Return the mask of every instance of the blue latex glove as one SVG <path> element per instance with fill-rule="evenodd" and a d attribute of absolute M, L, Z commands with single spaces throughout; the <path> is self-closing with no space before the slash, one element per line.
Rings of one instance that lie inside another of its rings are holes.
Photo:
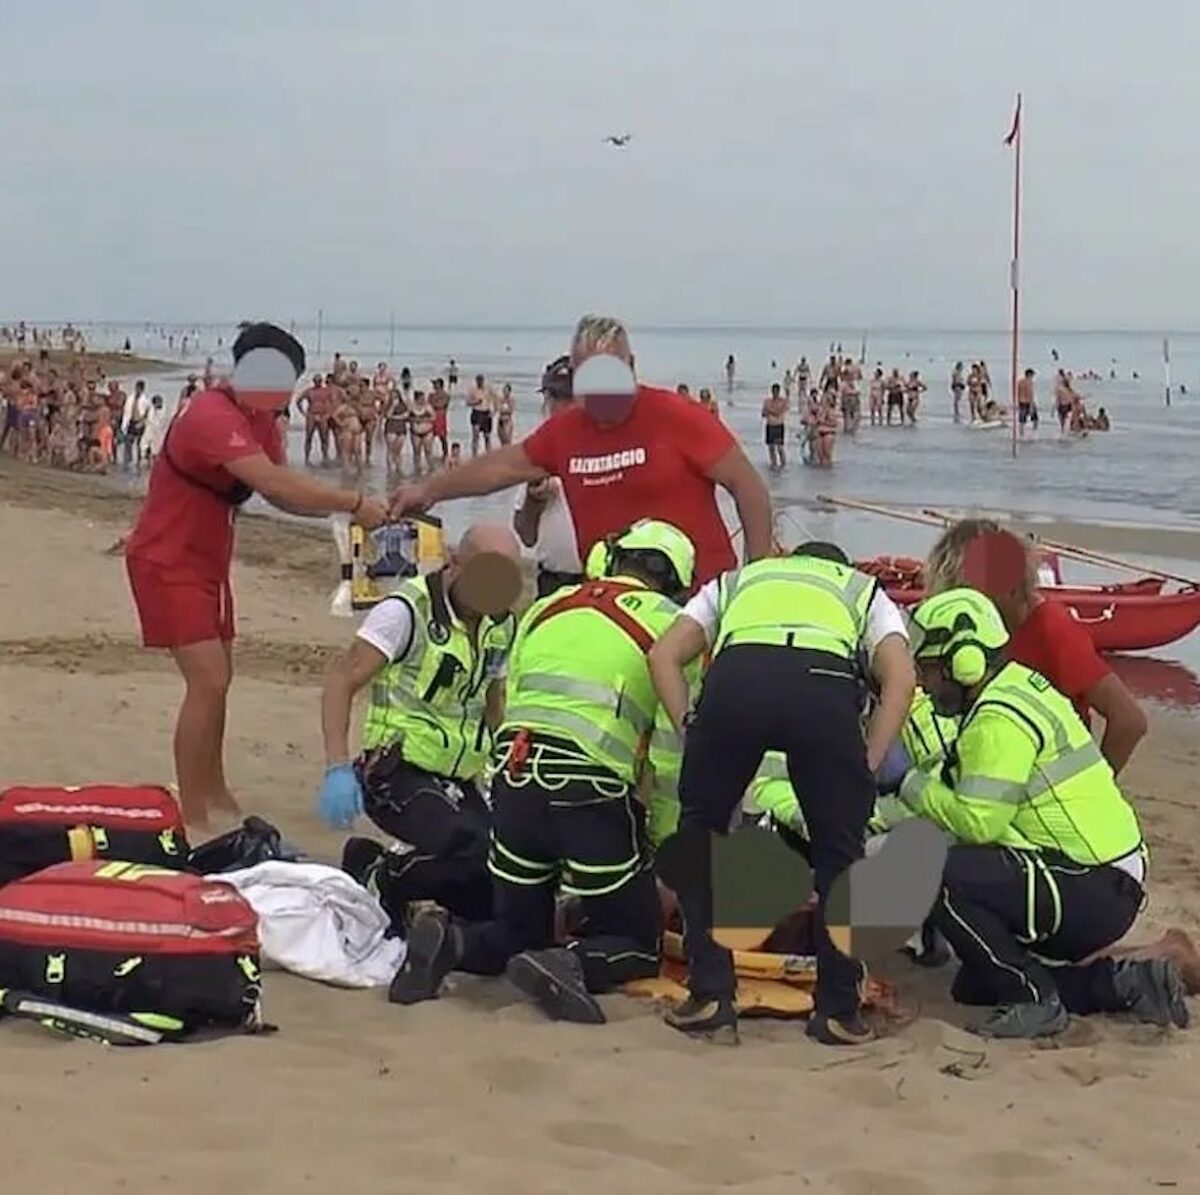
<path fill-rule="evenodd" d="M 911 765 L 907 752 L 899 741 L 895 741 L 889 748 L 876 773 L 876 786 L 879 793 L 888 793 L 898 789 Z"/>
<path fill-rule="evenodd" d="M 318 795 L 318 811 L 323 820 L 334 829 L 351 829 L 356 817 L 363 812 L 364 805 L 361 785 L 353 767 L 350 763 L 339 763 L 328 767 Z"/>

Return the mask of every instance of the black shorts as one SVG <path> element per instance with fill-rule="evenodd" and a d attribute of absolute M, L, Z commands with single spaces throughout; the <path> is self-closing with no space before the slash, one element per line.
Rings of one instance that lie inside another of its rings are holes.
<path fill-rule="evenodd" d="M 785 426 L 782 424 L 767 424 L 765 427 L 765 441 L 768 446 L 783 445 L 785 437 Z"/>
<path fill-rule="evenodd" d="M 493 414 L 489 411 L 477 409 L 472 409 L 470 416 L 470 424 L 472 428 L 486 434 L 491 434 L 493 427 Z"/>
<path fill-rule="evenodd" d="M 892 393 L 887 394 L 887 404 L 888 408 L 903 409 L 904 401 L 904 394 Z"/>
<path fill-rule="evenodd" d="M 412 848 L 389 860 L 390 883 L 379 893 L 390 916 L 397 920 L 405 903 L 416 900 L 432 900 L 467 920 L 481 920 L 491 916 L 491 881 L 485 869 L 491 828 L 490 810 L 473 781 L 449 779 L 426 772 L 404 761 L 398 747 L 362 756 L 355 766 L 363 787 L 365 814 L 382 830 Z"/>

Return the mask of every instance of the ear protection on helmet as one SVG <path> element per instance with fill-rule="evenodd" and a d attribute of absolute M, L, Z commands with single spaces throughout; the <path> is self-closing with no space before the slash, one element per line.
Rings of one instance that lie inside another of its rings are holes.
<path fill-rule="evenodd" d="M 971 687 L 981 682 L 986 674 L 988 663 L 987 652 L 981 643 L 973 639 L 966 639 L 954 645 L 945 658 L 947 669 L 952 680 L 956 683 L 965 687 Z"/>

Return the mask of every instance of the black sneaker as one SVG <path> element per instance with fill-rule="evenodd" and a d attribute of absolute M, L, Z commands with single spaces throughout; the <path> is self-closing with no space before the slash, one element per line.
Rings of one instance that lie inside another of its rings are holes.
<path fill-rule="evenodd" d="M 1185 998 L 1185 986 L 1177 965 L 1169 959 L 1156 959 L 1145 961 L 1126 960 L 1115 963 L 1113 982 L 1118 996 L 1137 1019 L 1164 1028 L 1173 1025 L 1179 1028 L 1186 1028 L 1189 1022 L 1189 1012 Z"/>
<path fill-rule="evenodd" d="M 369 887 L 369 879 L 379 862 L 385 850 L 376 840 L 366 837 L 350 836 L 344 845 L 341 860 L 341 869 L 362 886 Z"/>
<path fill-rule="evenodd" d="M 541 1008 L 550 1019 L 582 1024 L 604 1024 L 606 1018 L 599 1004 L 586 988 L 582 967 L 577 957 L 566 948 L 554 948 L 546 950 L 527 951 L 512 957 L 506 966 L 505 975 L 512 984 Z"/>
<path fill-rule="evenodd" d="M 415 920 L 408 935 L 408 948 L 404 962 L 389 987 L 389 1002 L 410 1005 L 436 998 L 445 976 L 458 964 L 461 953 L 458 930 L 450 924 L 449 913 L 440 910 L 421 914 Z"/>
<path fill-rule="evenodd" d="M 738 1044 L 738 1019 L 733 1000 L 729 998 L 702 998 L 689 995 L 684 1001 L 664 1014 L 664 1020 L 669 1026 L 687 1034 L 708 1037 L 717 1042 Z"/>
<path fill-rule="evenodd" d="M 875 1039 L 874 1032 L 858 1012 L 848 1016 L 833 1017 L 815 1011 L 810 1018 L 806 1027 L 806 1035 L 824 1045 L 837 1046 L 860 1046 L 868 1044 Z"/>
<path fill-rule="evenodd" d="M 1017 1004 L 997 1009 L 984 1023 L 971 1029 L 980 1036 L 998 1039 L 1032 1039 L 1056 1035 L 1066 1029 L 1069 1023 L 1069 1015 L 1056 994 L 1047 1000 Z"/>

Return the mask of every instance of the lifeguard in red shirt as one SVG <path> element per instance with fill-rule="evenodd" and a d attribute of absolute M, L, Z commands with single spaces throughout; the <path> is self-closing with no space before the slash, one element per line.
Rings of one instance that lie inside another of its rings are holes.
<path fill-rule="evenodd" d="M 192 827 L 205 828 L 212 808 L 234 813 L 239 809 L 225 782 L 222 757 L 227 695 L 232 677 L 231 647 L 235 624 L 230 578 L 236 512 L 256 491 L 274 506 L 291 513 L 314 516 L 346 511 L 367 528 L 381 524 L 387 515 L 382 505 L 359 492 L 334 489 L 285 468 L 279 410 L 287 405 L 305 365 L 304 349 L 292 336 L 272 324 L 245 324 L 233 346 L 233 375 L 180 401 L 151 472 L 148 492 L 126 546 L 126 566 L 146 648 L 170 649 L 187 687 L 175 730 L 174 749 L 179 797 L 185 819 Z"/>
<path fill-rule="evenodd" d="M 773 546 L 771 507 L 765 484 L 728 429 L 703 408 L 669 391 L 637 383 L 628 335 L 620 322 L 609 317 L 585 316 L 576 329 L 571 351 L 574 403 L 542 424 L 520 444 L 502 447 L 455 469 L 401 487 L 392 495 L 392 515 L 423 510 L 442 500 L 488 494 L 550 476 L 560 478 L 582 557 L 599 540 L 643 518 L 661 519 L 680 528 L 696 546 L 696 584 L 701 584 L 737 564 L 730 536 L 717 504 L 716 487 L 725 488 L 734 499 L 745 536 L 746 560 L 770 556 Z"/>
<path fill-rule="evenodd" d="M 1115 773 L 1121 772 L 1149 727 L 1141 706 L 1096 650 L 1089 634 L 1062 606 L 1039 595 L 1034 557 L 1027 544 L 989 519 L 965 519 L 945 531 L 930 554 L 926 570 L 927 586 L 931 593 L 966 585 L 980 590 L 993 599 L 1011 636 L 1006 649 L 1008 657 L 1042 674 L 1060 692 L 1070 699 L 1088 726 L 1093 710 L 1105 721 L 1100 749 Z"/>

